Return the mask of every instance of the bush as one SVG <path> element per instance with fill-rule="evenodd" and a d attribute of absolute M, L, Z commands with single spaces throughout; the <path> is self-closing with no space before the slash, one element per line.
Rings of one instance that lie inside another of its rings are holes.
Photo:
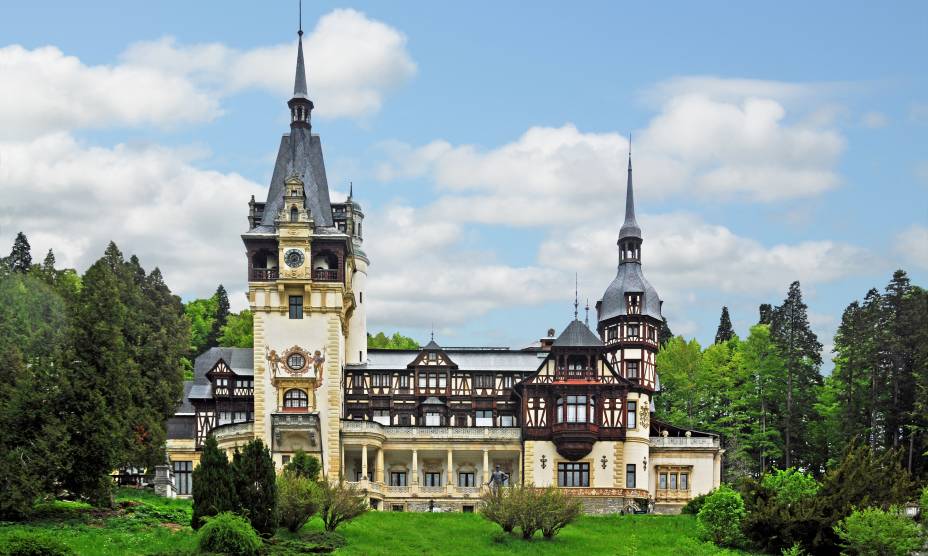
<path fill-rule="evenodd" d="M 726 485 L 723 485 L 708 497 L 697 515 L 697 521 L 701 532 L 704 537 L 719 546 L 735 546 L 741 538 L 741 522 L 746 513 L 741 495 Z"/>
<path fill-rule="evenodd" d="M 305 524 L 318 510 L 318 488 L 315 481 L 286 469 L 277 479 L 278 505 L 278 510 L 281 524 L 293 533 L 300 530 Z"/>
<path fill-rule="evenodd" d="M 516 516 L 515 509 L 512 504 L 512 499 L 508 494 L 510 489 L 506 488 L 491 488 L 483 493 L 480 508 L 481 515 L 490 521 L 499 524 L 505 533 L 511 533 L 514 529 L 516 525 Z"/>
<path fill-rule="evenodd" d="M 852 555 L 867 556 L 906 556 L 922 546 L 922 533 L 917 525 L 894 508 L 887 512 L 878 508 L 873 507 L 854 511 L 847 517 L 839 522 L 834 529 L 842 544 Z"/>
<path fill-rule="evenodd" d="M 804 502 L 814 497 L 818 492 L 821 486 L 813 477 L 794 468 L 790 468 L 786 470 L 776 470 L 772 473 L 764 475 L 761 483 L 763 487 L 776 493 L 776 497 L 779 502 L 788 505 Z"/>
<path fill-rule="evenodd" d="M 292 472 L 300 476 L 314 481 L 318 480 L 318 477 L 321 470 L 321 464 L 318 458 L 307 454 L 302 450 L 298 450 L 287 464 L 284 469 Z"/>
<path fill-rule="evenodd" d="M 681 513 L 689 515 L 697 515 L 699 511 L 702 507 L 707 497 L 715 491 L 711 491 L 708 493 L 699 495 L 689 500 L 682 508 Z"/>
<path fill-rule="evenodd" d="M 200 530 L 198 544 L 199 552 L 226 554 L 230 556 L 256 556 L 262 548 L 262 543 L 258 535 L 247 519 L 226 511 L 215 516 L 206 518 L 205 523 Z"/>
<path fill-rule="evenodd" d="M 920 501 L 920 518 L 923 524 L 925 524 L 928 528 L 928 485 L 922 491 Z"/>
<path fill-rule="evenodd" d="M 522 485 L 508 489 L 509 505 L 513 508 L 516 524 L 520 528 L 523 540 L 530 540 L 542 526 L 542 518 L 544 513 L 542 492 L 529 485 Z"/>
<path fill-rule="evenodd" d="M 576 519 L 582 513 L 582 505 L 579 500 L 554 487 L 548 487 L 544 492 L 542 500 L 542 507 L 541 528 L 543 535 L 546 539 L 552 539 L 562 528 Z"/>
<path fill-rule="evenodd" d="M 318 508 L 326 531 L 333 531 L 341 524 L 351 520 L 365 512 L 369 509 L 364 496 L 356 487 L 346 485 L 341 481 L 333 484 L 326 480 L 319 482 L 318 497 Z"/>
<path fill-rule="evenodd" d="M 235 511 L 237 507 L 236 499 L 231 468 L 224 452 L 219 449 L 215 437 L 208 436 L 204 444 L 200 462 L 193 471 L 192 478 L 192 485 L 193 511 L 191 521 L 192 528 L 197 529 L 203 525 L 205 516 L 213 516 L 225 511 Z"/>
<path fill-rule="evenodd" d="M 819 528 L 816 496 L 820 486 L 813 478 L 800 472 L 791 469 L 784 471 L 778 471 L 765 475 L 759 480 L 747 480 L 742 485 L 742 493 L 744 498 L 747 514 L 742 523 L 742 529 L 746 537 L 766 552 L 775 553 L 788 550 L 795 546 L 806 548 L 811 546 Z"/>
<path fill-rule="evenodd" d="M 268 449 L 259 438 L 247 443 L 240 453 L 237 449 L 233 457 L 232 467 L 236 498 L 240 512 L 248 518 L 252 525 L 262 536 L 271 537 L 276 533 L 279 520 L 277 502 L 277 476 L 274 464 Z"/>
<path fill-rule="evenodd" d="M 69 556 L 75 554 L 71 549 L 59 541 L 46 535 L 28 532 L 16 532 L 7 539 L 5 546 L 0 547 L 0 555 L 5 556 Z"/>
<path fill-rule="evenodd" d="M 798 542 L 797 544 L 793 544 L 790 548 L 781 550 L 781 556 L 807 556 L 805 551 Z"/>

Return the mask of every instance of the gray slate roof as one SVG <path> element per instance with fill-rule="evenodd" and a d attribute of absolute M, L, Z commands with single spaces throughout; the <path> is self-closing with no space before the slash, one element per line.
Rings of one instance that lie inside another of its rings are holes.
<path fill-rule="evenodd" d="M 301 127 L 294 127 L 289 134 L 283 135 L 280 145 L 261 222 L 251 231 L 270 232 L 275 231 L 275 219 L 283 204 L 284 183 L 287 178 L 295 174 L 303 181 L 307 207 L 316 225 L 323 227 L 333 227 L 334 225 L 320 139 L 318 135 L 313 135 L 309 129 Z"/>
<path fill-rule="evenodd" d="M 293 97 L 298 98 L 308 99 L 308 93 L 303 52 L 302 37 L 303 33 L 302 30 L 299 31 L 298 52 Z"/>
<path fill-rule="evenodd" d="M 457 366 L 459 370 L 468 371 L 533 372 L 537 370 L 547 353 L 532 351 L 502 350 L 498 349 L 482 351 L 478 350 L 460 350 L 453 348 L 443 350 Z M 368 363 L 359 367 L 371 370 L 404 370 L 419 354 L 419 350 L 368 350 Z"/>
<path fill-rule="evenodd" d="M 194 378 L 188 391 L 185 383 L 185 399 L 183 403 L 187 403 L 187 399 L 212 399 L 212 394 L 210 384 L 206 375 L 221 358 L 239 376 L 253 376 L 253 348 L 245 348 L 214 347 L 207 350 L 197 357 L 194 364 Z"/>
<path fill-rule="evenodd" d="M 554 347 L 601 347 L 603 343 L 585 324 L 575 319 L 563 331 L 553 344 Z"/>
<path fill-rule="evenodd" d="M 639 262 L 627 261 L 619 265 L 617 276 L 608 287 L 604 294 L 599 311 L 598 320 L 601 322 L 607 319 L 626 314 L 625 293 L 639 293 L 643 294 L 641 313 L 661 321 L 661 301 L 655 289 L 644 277 Z"/>
<path fill-rule="evenodd" d="M 629 154 L 628 165 L 626 203 L 626 209 L 625 220 L 620 230 L 619 240 L 629 237 L 641 238 L 641 230 L 636 220 L 635 214 L 632 175 L 632 168 L 631 157 Z"/>

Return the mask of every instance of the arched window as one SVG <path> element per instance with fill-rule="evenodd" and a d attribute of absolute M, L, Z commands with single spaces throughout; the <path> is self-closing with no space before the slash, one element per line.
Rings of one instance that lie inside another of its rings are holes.
<path fill-rule="evenodd" d="M 290 216 L 290 222 L 298 222 L 298 211 L 296 207 L 294 206 L 295 207 L 291 207 Z"/>
<path fill-rule="evenodd" d="M 306 391 L 299 389 L 290 389 L 285 392 L 284 397 L 284 408 L 308 408 L 308 397 Z"/>

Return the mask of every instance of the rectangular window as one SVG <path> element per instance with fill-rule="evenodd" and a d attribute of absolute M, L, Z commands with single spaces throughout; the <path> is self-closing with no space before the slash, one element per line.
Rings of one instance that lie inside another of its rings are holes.
<path fill-rule="evenodd" d="M 669 476 L 670 482 L 668 487 L 672 490 L 676 490 L 677 488 L 677 483 L 678 475 L 675 473 L 671 473 Z"/>
<path fill-rule="evenodd" d="M 425 413 L 425 426 L 441 426 L 441 414 L 437 413 Z"/>
<path fill-rule="evenodd" d="M 472 505 L 466 505 L 462 506 L 462 513 L 474 513 L 474 506 Z"/>
<path fill-rule="evenodd" d="M 479 427 L 489 427 L 493 426 L 493 414 L 492 410 L 477 410 L 476 415 L 475 425 Z"/>
<path fill-rule="evenodd" d="M 636 488 L 636 468 L 635 464 L 626 464 L 626 488 Z"/>
<path fill-rule="evenodd" d="M 429 352 L 428 355 L 428 361 L 435 362 L 437 361 L 437 353 L 435 352 Z"/>
<path fill-rule="evenodd" d="M 289 319 L 303 319 L 303 296 L 289 296 Z"/>
<path fill-rule="evenodd" d="M 459 472 L 458 481 L 458 487 L 475 487 L 475 472 Z"/>
<path fill-rule="evenodd" d="M 660 473 L 659 476 L 659 483 L 658 488 L 662 490 L 666 490 L 667 488 L 667 473 Z"/>
<path fill-rule="evenodd" d="M 612 326 L 607 329 L 607 341 L 609 341 L 616 340 L 617 336 L 617 328 L 616 326 Z"/>
<path fill-rule="evenodd" d="M 639 379 L 638 367 L 639 361 L 626 361 L 626 377 L 629 379 Z"/>
<path fill-rule="evenodd" d="M 558 487 L 589 487 L 589 463 L 561 462 L 557 464 L 558 476 Z"/>
<path fill-rule="evenodd" d="M 390 472 L 390 486 L 398 486 L 403 487 L 407 486 L 407 472 Z"/>
<path fill-rule="evenodd" d="M 454 423 L 456 427 L 466 427 L 467 425 L 467 416 L 465 415 L 455 415 L 454 419 Z"/>
<path fill-rule="evenodd" d="M 400 415 L 399 416 L 399 425 L 404 426 L 410 426 L 412 422 L 412 420 L 411 415 L 407 414 L 402 414 Z"/>
<path fill-rule="evenodd" d="M 513 388 L 512 387 L 514 383 L 514 379 L 513 375 L 504 375 L 502 381 L 502 388 L 507 389 Z"/>
<path fill-rule="evenodd" d="M 689 489 L 688 482 L 688 473 L 681 473 L 680 476 L 680 487 L 679 485 L 680 490 L 687 490 Z"/>
<path fill-rule="evenodd" d="M 218 421 L 218 425 L 228 424 L 232 422 L 231 417 L 231 412 L 219 412 Z"/>
<path fill-rule="evenodd" d="M 394 504 L 392 505 L 391 506 L 391 511 L 396 512 L 403 512 L 405 507 L 401 504 Z"/>
<path fill-rule="evenodd" d="M 480 389 L 493 389 L 493 375 L 479 374 L 475 376 L 475 388 Z"/>
<path fill-rule="evenodd" d="M 637 401 L 627 401 L 627 429 L 637 429 Z"/>
<path fill-rule="evenodd" d="M 447 375 L 444 373 L 440 373 L 438 376 L 438 387 L 442 389 L 446 388 L 447 386 Z"/>
<path fill-rule="evenodd" d="M 373 410 L 373 416 L 372 420 L 383 425 L 391 425 L 390 410 Z"/>
<path fill-rule="evenodd" d="M 419 389 L 423 390 L 426 389 L 427 385 L 427 374 L 423 372 L 419 374 L 418 379 L 418 385 Z"/>
<path fill-rule="evenodd" d="M 363 476 L 361 471 L 357 471 L 355 477 L 356 477 L 356 481 L 360 482 L 361 481 Z M 367 476 L 368 481 L 373 481 L 373 470 L 369 470 Z"/>
<path fill-rule="evenodd" d="M 390 387 L 390 375 L 386 373 L 373 373 L 372 376 L 372 387 Z"/>
<path fill-rule="evenodd" d="M 587 396 L 567 396 L 567 423 L 583 423 L 587 422 Z"/>
<path fill-rule="evenodd" d="M 436 487 L 442 486 L 441 481 L 441 472 L 424 472 L 425 486 Z"/>
<path fill-rule="evenodd" d="M 409 389 L 409 375 L 399 375 L 398 386 L 400 390 L 405 390 Z"/>
<path fill-rule="evenodd" d="M 515 416 L 511 415 L 501 415 L 499 418 L 499 426 L 504 427 L 512 427 L 516 426 Z"/>
<path fill-rule="evenodd" d="M 179 495 L 190 495 L 192 486 L 192 461 L 175 461 L 173 464 L 173 468 L 176 492 Z"/>
<path fill-rule="evenodd" d="M 627 325 L 627 336 L 630 338 L 638 338 L 639 336 L 639 326 L 637 325 Z"/>
<path fill-rule="evenodd" d="M 429 373 L 428 378 L 428 388 L 432 389 L 437 388 L 438 384 L 437 382 L 438 378 L 437 374 L 433 373 Z"/>
<path fill-rule="evenodd" d="M 354 389 L 363 390 L 364 386 L 364 374 L 354 374 L 352 377 L 352 388 Z"/>

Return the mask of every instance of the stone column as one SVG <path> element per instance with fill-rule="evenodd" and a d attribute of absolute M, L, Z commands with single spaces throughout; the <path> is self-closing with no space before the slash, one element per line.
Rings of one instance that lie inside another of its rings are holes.
<path fill-rule="evenodd" d="M 447 483 L 446 485 L 448 494 L 453 494 L 454 490 L 453 465 L 453 454 L 450 448 L 447 451 Z"/>
<path fill-rule="evenodd" d="M 378 450 L 377 455 L 375 471 L 375 482 L 382 484 L 384 483 L 384 451 L 382 447 Z"/>
<path fill-rule="evenodd" d="M 413 448 L 412 455 L 412 466 L 411 473 L 412 475 L 410 483 L 414 490 L 416 490 L 419 483 L 418 470 L 418 463 L 417 450 Z"/>
<path fill-rule="evenodd" d="M 483 477 L 482 482 L 485 486 L 489 482 L 490 478 L 489 462 L 488 453 L 488 449 L 483 449 Z"/>
<path fill-rule="evenodd" d="M 362 443 L 361 465 L 361 481 L 367 482 L 368 478 L 368 464 L 367 443 L 363 444 Z"/>

